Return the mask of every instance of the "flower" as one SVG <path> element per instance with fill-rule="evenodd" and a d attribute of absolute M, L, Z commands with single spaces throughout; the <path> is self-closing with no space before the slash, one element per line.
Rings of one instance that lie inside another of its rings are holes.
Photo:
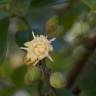
<path fill-rule="evenodd" d="M 20 48 L 27 51 L 26 60 L 28 65 L 31 64 L 36 65 L 38 62 L 46 57 L 48 57 L 52 62 L 53 60 L 49 54 L 49 52 L 53 51 L 53 46 L 50 44 L 56 39 L 54 38 L 50 40 L 48 40 L 46 36 L 43 35 L 37 36 L 34 35 L 34 32 L 32 32 L 33 38 L 34 39 L 30 41 L 25 43 L 24 44 L 25 47 L 22 47 Z"/>

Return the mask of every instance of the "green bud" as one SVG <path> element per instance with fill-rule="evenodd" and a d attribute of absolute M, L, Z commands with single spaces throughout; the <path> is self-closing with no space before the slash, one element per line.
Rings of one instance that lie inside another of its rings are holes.
<path fill-rule="evenodd" d="M 56 16 L 54 16 L 50 18 L 45 25 L 45 29 L 47 33 L 48 32 L 50 34 L 51 34 L 57 29 L 58 23 L 58 17 Z"/>
<path fill-rule="evenodd" d="M 63 76 L 62 73 L 58 72 L 55 72 L 51 74 L 50 79 L 50 85 L 55 88 L 63 88 L 65 85 L 65 81 Z"/>
<path fill-rule="evenodd" d="M 40 68 L 36 67 L 32 67 L 30 68 L 29 68 L 26 74 L 24 79 L 25 81 L 25 83 L 29 84 L 33 82 L 34 81 L 40 80 L 42 76 L 42 72 L 41 72 Z"/>

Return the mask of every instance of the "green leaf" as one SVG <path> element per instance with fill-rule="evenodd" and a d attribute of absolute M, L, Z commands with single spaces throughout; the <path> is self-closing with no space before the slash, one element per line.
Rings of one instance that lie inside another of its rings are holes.
<path fill-rule="evenodd" d="M 20 31 L 15 34 L 16 43 L 19 45 L 17 46 L 21 46 L 19 47 L 24 46 L 24 43 L 32 40 L 33 38 L 32 34 L 32 30 L 28 29 L 29 30 Z M 36 36 L 38 34 L 39 36 L 40 32 L 41 31 L 39 31 L 35 29 L 33 30 L 35 33 Z"/>
<path fill-rule="evenodd" d="M 7 38 L 8 32 L 9 22 L 9 18 L 5 18 L 1 20 L 0 21 L 0 63 L 1 65 L 1 61 L 4 59 L 6 51 Z"/>
<path fill-rule="evenodd" d="M 67 75 L 70 69 L 73 65 L 72 61 L 73 63 L 72 58 L 69 58 L 72 56 L 68 57 L 63 57 L 63 55 L 62 54 L 58 52 L 54 52 L 52 55 L 52 57 L 54 61 L 55 62 L 52 62 L 48 60 L 47 61 L 47 66 L 53 70 L 56 71 L 60 71 L 64 72 L 65 75 Z M 63 62 L 60 62 L 61 61 Z"/>
<path fill-rule="evenodd" d="M 74 96 L 71 91 L 65 89 L 64 91 L 64 89 L 60 89 L 59 91 L 58 89 L 57 96 Z"/>
<path fill-rule="evenodd" d="M 96 13 L 96 3 L 94 4 L 93 4 L 91 9 L 93 13 Z"/>
<path fill-rule="evenodd" d="M 12 9 L 10 9 L 13 14 L 19 15 L 23 15 L 27 14 L 28 10 L 30 6 L 31 0 L 16 0 L 11 2 L 11 7 L 10 8 Z"/>
<path fill-rule="evenodd" d="M 78 17 L 82 12 L 83 11 L 87 10 L 86 9 L 86 7 L 81 4 L 75 4 L 73 5 L 66 11 L 65 12 L 60 18 L 60 23 L 63 24 L 64 28 L 64 32 L 66 32 L 71 28 L 74 23 L 78 18 Z"/>
<path fill-rule="evenodd" d="M 82 0 L 83 3 L 92 10 L 93 10 L 94 5 L 96 5 L 96 0 Z"/>
<path fill-rule="evenodd" d="M 2 2 L 2 4 L 0 1 L 0 18 L 8 17 L 10 14 L 7 10 L 8 10 L 10 5 L 9 6 L 9 1 L 8 3 L 4 2 L 6 3 Z"/>
<path fill-rule="evenodd" d="M 11 96 L 14 92 L 16 89 L 13 87 L 8 87 L 6 88 L 0 89 L 0 96 Z"/>
<path fill-rule="evenodd" d="M 8 2 L 12 0 L 0 0 L 0 4 L 3 4 Z"/>
<path fill-rule="evenodd" d="M 8 77 L 9 78 L 11 74 L 13 71 L 13 70 L 10 63 L 9 59 L 6 59 L 6 61 L 5 59 L 3 63 L 0 67 L 0 76 L 3 77 L 7 78 Z"/>
<path fill-rule="evenodd" d="M 16 85 L 17 87 L 22 86 L 23 86 L 24 82 L 24 78 L 26 71 L 26 66 L 22 66 L 18 68 L 14 70 L 14 71 L 11 76 L 13 81 Z"/>
<path fill-rule="evenodd" d="M 81 89 L 82 90 L 88 95 L 86 96 L 96 96 L 96 64 L 92 63 L 88 63 L 90 64 L 87 64 L 83 71 L 78 79 L 78 81 L 76 82 L 78 82 Z M 93 59 L 93 56 L 92 57 Z M 95 58 L 94 59 L 95 61 Z"/>
<path fill-rule="evenodd" d="M 45 6 L 49 4 L 51 4 L 57 0 L 32 0 L 31 5 L 31 7 L 38 7 Z"/>
<path fill-rule="evenodd" d="M 90 4 L 94 4 L 95 3 L 96 5 L 96 0 L 82 0 L 82 1 L 87 3 Z"/>

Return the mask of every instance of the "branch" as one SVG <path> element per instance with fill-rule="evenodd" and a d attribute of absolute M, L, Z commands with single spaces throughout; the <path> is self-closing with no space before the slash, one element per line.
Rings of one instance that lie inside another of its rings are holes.
<path fill-rule="evenodd" d="M 39 82 L 38 80 L 38 96 L 43 96 L 42 90 L 43 88 L 43 83 L 41 79 Z"/>
<path fill-rule="evenodd" d="M 75 65 L 69 73 L 69 75 L 67 81 L 68 81 L 66 87 L 67 88 L 69 89 L 72 88 L 72 87 L 74 84 L 76 80 L 83 68 L 86 64 L 91 55 L 94 51 L 96 47 L 96 36 L 91 37 L 93 38 L 88 38 L 86 42 L 88 44 L 84 47 L 86 48 L 86 52 L 83 54 L 82 55 L 77 61 L 76 59 Z"/>
<path fill-rule="evenodd" d="M 51 96 L 56 96 L 56 90 L 50 85 L 49 81 L 50 75 L 50 71 L 47 67 L 45 63 L 45 60 L 41 60 L 43 61 L 40 61 L 40 65 L 39 65 L 43 73 L 47 83 L 49 88 L 49 93 L 53 95 Z"/>

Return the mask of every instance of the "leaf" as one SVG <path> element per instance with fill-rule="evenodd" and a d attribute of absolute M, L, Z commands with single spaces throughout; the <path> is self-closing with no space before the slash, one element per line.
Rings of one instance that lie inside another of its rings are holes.
<path fill-rule="evenodd" d="M 1 20 L 0 21 L 0 65 L 5 56 L 6 50 L 7 45 L 6 47 L 7 41 L 8 30 L 9 24 L 9 18 L 5 18 Z"/>
<path fill-rule="evenodd" d="M 57 1 L 55 0 L 32 0 L 31 5 L 33 7 L 38 7 L 45 6 L 49 4 L 53 4 L 52 3 Z"/>
<path fill-rule="evenodd" d="M 91 9 L 93 13 L 96 13 L 96 3 L 94 4 L 93 4 Z"/>
<path fill-rule="evenodd" d="M 12 0 L 0 0 L 0 4 L 3 4 L 11 1 Z"/>
<path fill-rule="evenodd" d="M 93 11 L 94 5 L 96 5 L 96 0 L 82 0 L 83 3 Z"/>
<path fill-rule="evenodd" d="M 26 71 L 26 66 L 22 66 L 18 68 L 14 70 L 14 71 L 11 76 L 13 81 L 16 85 L 18 87 L 23 85 L 24 83 L 24 78 Z"/>
<path fill-rule="evenodd" d="M 66 11 L 65 12 L 60 18 L 60 22 L 64 27 L 64 32 L 66 32 L 71 28 L 73 24 L 78 18 L 78 17 L 82 12 L 83 11 L 87 10 L 86 9 L 86 7 L 81 4 L 74 4 Z"/>
<path fill-rule="evenodd" d="M 3 63 L 0 67 L 0 77 L 8 78 L 7 77 L 9 78 L 13 70 L 11 67 L 9 59 L 6 59 L 6 61 L 5 59 Z"/>
<path fill-rule="evenodd" d="M 95 3 L 96 5 L 96 0 L 81 0 L 84 2 L 88 4 L 94 4 Z"/>
<path fill-rule="evenodd" d="M 18 20 L 17 24 L 16 24 L 18 31 L 28 30 L 26 29 L 28 29 L 28 25 L 22 20 Z"/>
<path fill-rule="evenodd" d="M 27 14 L 28 10 L 30 6 L 31 0 L 16 0 L 11 2 L 11 6 L 10 9 L 12 13 L 20 16 L 20 15 L 24 15 Z"/>
<path fill-rule="evenodd" d="M 64 89 L 60 89 L 59 91 L 58 89 L 57 96 L 74 96 L 71 91 L 65 89 L 64 91 Z"/>
<path fill-rule="evenodd" d="M 73 63 L 72 58 L 68 57 L 64 57 L 61 53 L 57 52 L 54 52 L 52 55 L 52 57 L 54 61 L 55 62 L 49 62 L 51 61 L 47 60 L 47 66 L 53 70 L 56 71 L 60 71 L 64 72 L 65 75 L 67 75 L 67 74 L 72 66 L 73 66 L 73 65 L 72 61 Z M 60 62 L 61 61 L 63 62 Z"/>
<path fill-rule="evenodd" d="M 8 17 L 10 14 L 8 11 L 5 11 L 9 9 L 9 1 L 8 3 L 4 2 L 6 3 L 2 2 L 2 4 L 0 1 L 0 18 Z"/>
<path fill-rule="evenodd" d="M 79 83 L 79 85 L 82 91 L 83 90 L 87 95 L 88 96 L 96 96 L 96 64 L 92 63 L 88 63 L 85 67 L 81 74 L 80 73 L 80 77 L 78 79 L 77 83 Z M 93 59 L 93 56 L 92 57 Z M 94 60 L 95 60 L 95 59 L 94 58 Z"/>
<path fill-rule="evenodd" d="M 16 89 L 13 87 L 10 87 L 6 88 L 0 89 L 0 96 L 11 96 L 14 92 Z"/>

